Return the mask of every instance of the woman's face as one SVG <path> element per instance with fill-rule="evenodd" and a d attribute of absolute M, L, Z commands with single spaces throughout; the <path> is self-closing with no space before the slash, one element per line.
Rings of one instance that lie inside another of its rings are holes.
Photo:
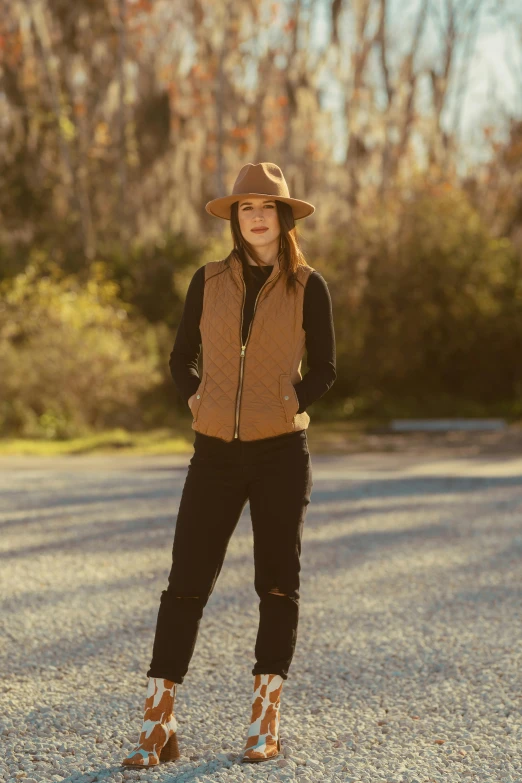
<path fill-rule="evenodd" d="M 278 246 L 280 233 L 280 227 L 277 209 L 275 200 L 261 196 L 248 196 L 238 202 L 238 219 L 243 237 L 257 249 L 274 243 Z M 263 227 L 264 231 L 255 231 Z"/>

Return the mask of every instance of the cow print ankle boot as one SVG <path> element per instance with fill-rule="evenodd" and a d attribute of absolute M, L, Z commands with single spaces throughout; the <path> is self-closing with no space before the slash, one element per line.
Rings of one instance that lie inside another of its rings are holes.
<path fill-rule="evenodd" d="M 251 720 L 242 760 L 244 762 L 256 762 L 270 759 L 278 755 L 281 749 L 279 736 L 280 704 L 281 693 L 284 680 L 279 674 L 257 674 L 255 678 Z"/>
<path fill-rule="evenodd" d="M 143 723 L 137 747 L 122 761 L 122 765 L 129 766 L 154 766 L 162 762 L 176 760 L 180 756 L 176 735 L 177 725 L 174 713 L 174 704 L 176 684 L 170 680 L 158 678 L 149 677 L 144 713 Z"/>

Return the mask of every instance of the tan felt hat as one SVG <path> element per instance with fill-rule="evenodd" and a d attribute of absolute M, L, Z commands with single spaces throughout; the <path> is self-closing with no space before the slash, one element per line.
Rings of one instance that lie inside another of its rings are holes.
<path fill-rule="evenodd" d="M 281 170 L 276 164 L 269 162 L 263 162 L 257 164 L 247 163 L 242 167 L 234 184 L 231 195 L 211 200 L 206 204 L 205 208 L 208 213 L 214 216 L 230 220 L 231 216 L 231 205 L 242 197 L 251 196 L 266 196 L 288 203 L 292 208 L 294 220 L 300 219 L 310 215 L 315 211 L 315 207 L 308 202 L 290 197 L 287 183 Z"/>

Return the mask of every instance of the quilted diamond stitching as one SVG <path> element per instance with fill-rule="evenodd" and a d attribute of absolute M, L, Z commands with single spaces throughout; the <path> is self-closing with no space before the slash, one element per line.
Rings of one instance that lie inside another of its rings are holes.
<path fill-rule="evenodd" d="M 279 380 L 281 373 L 289 373 L 294 383 L 301 379 L 300 368 L 305 345 L 302 317 L 304 286 L 299 287 L 296 295 L 287 295 L 282 276 L 271 282 L 271 275 L 265 289 L 260 294 L 252 323 L 244 361 L 244 369 L 239 418 L 239 435 L 244 440 L 264 438 L 307 427 L 309 420 L 308 413 L 297 414 L 292 423 L 287 421 L 284 405 L 280 397 Z M 228 441 L 233 439 L 235 427 L 235 406 L 239 383 L 241 339 L 240 334 L 243 291 L 237 266 L 226 267 L 223 261 L 207 263 L 206 280 L 201 326 L 203 358 L 203 373 L 208 373 L 203 396 L 193 428 Z M 312 267 L 302 268 L 298 272 L 301 282 L 305 284 Z"/>

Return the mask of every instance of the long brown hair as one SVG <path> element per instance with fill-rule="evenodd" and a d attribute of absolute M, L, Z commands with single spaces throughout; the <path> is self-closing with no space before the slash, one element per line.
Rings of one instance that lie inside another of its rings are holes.
<path fill-rule="evenodd" d="M 300 247 L 299 240 L 291 206 L 285 202 L 275 199 L 280 227 L 280 238 L 278 258 L 281 271 L 286 278 L 287 289 L 295 290 L 297 283 L 296 269 L 301 265 L 308 265 Z M 246 253 L 248 253 L 254 262 L 259 266 L 264 266 L 253 245 L 246 240 L 242 234 L 239 222 L 238 213 L 239 201 L 232 202 L 230 226 L 234 247 L 230 255 L 234 252 L 242 264 L 244 280 L 249 280 L 253 277 Z"/>

